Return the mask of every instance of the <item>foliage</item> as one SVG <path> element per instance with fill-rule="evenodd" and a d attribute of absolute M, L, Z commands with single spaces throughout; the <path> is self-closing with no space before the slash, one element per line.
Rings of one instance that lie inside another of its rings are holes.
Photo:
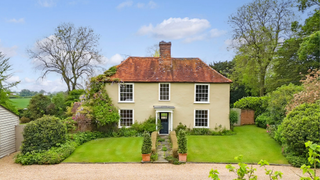
<path fill-rule="evenodd" d="M 303 90 L 300 92 L 294 95 L 294 98 L 288 103 L 286 107 L 286 111 L 289 112 L 293 110 L 296 107 L 304 103 L 314 103 L 318 100 L 320 100 L 320 70 L 316 71 L 311 71 L 310 74 L 306 75 L 306 79 L 301 81 L 303 84 Z"/>
<path fill-rule="evenodd" d="M 23 116 L 20 120 L 21 125 L 22 124 L 27 123 L 31 121 L 30 118 L 24 117 Z"/>
<path fill-rule="evenodd" d="M 186 134 L 184 130 L 179 130 L 178 137 L 178 152 L 181 154 L 186 154 L 187 152 L 187 141 Z"/>
<path fill-rule="evenodd" d="M 214 169 L 216 170 L 211 169 L 209 173 L 209 176 L 208 177 L 213 179 L 214 180 L 220 180 L 219 175 L 219 174 L 218 170 Z"/>
<path fill-rule="evenodd" d="M 178 165 L 183 164 L 179 162 L 179 159 L 172 156 L 168 156 L 164 158 L 170 163 L 175 164 L 173 165 Z"/>
<path fill-rule="evenodd" d="M 266 168 L 267 167 L 265 166 L 270 164 L 265 160 L 261 160 L 257 163 L 261 166 L 259 167 L 263 167 L 265 168 L 265 172 L 267 172 L 264 174 L 268 175 L 270 180 L 278 180 L 279 178 L 282 179 L 282 177 L 283 173 L 279 171 L 275 171 L 275 173 L 273 170 L 269 170 Z"/>
<path fill-rule="evenodd" d="M 286 114 L 285 108 L 288 103 L 289 102 L 293 99 L 293 95 L 303 90 L 303 87 L 294 85 L 290 83 L 289 85 L 284 85 L 278 88 L 274 91 L 268 94 L 268 98 L 269 97 L 267 110 L 269 113 L 269 117 L 263 116 L 264 119 L 268 118 L 267 124 L 277 124 L 275 125 L 280 124 L 284 118 Z"/>
<path fill-rule="evenodd" d="M 66 126 L 67 130 L 67 132 L 71 132 L 76 130 L 77 128 L 77 123 L 72 117 L 68 117 L 66 118 L 61 120 L 64 125 Z"/>
<path fill-rule="evenodd" d="M 149 133 L 151 133 L 155 131 L 156 131 L 157 125 L 156 126 L 156 121 L 155 117 L 150 116 L 150 117 L 143 122 L 136 122 L 130 127 L 135 130 L 139 133 L 142 133 L 146 131 Z M 161 129 L 161 126 L 160 128 L 158 124 L 158 129 Z"/>
<path fill-rule="evenodd" d="M 176 133 L 177 135 L 181 129 L 182 130 L 187 131 L 188 129 L 186 125 L 183 125 L 180 121 L 178 125 L 175 129 L 174 129 Z"/>
<path fill-rule="evenodd" d="M 51 106 L 53 106 L 53 111 L 50 113 L 48 113 L 57 117 L 63 118 L 65 115 L 66 108 L 65 101 L 66 101 L 65 98 L 65 94 L 62 92 L 60 92 L 54 95 L 53 96 L 51 100 L 52 101 Z"/>
<path fill-rule="evenodd" d="M 37 94 L 39 93 L 35 91 L 31 91 L 27 89 L 22 89 L 19 94 L 21 97 L 31 97 Z"/>
<path fill-rule="evenodd" d="M 255 119 L 255 124 L 259 127 L 263 128 L 267 128 L 267 124 L 270 124 L 268 123 L 274 120 L 270 117 L 270 116 L 269 112 L 264 112 Z"/>
<path fill-rule="evenodd" d="M 48 114 L 47 112 L 47 108 L 50 104 L 51 103 L 51 99 L 47 96 L 45 96 L 41 94 L 38 94 L 32 97 L 28 106 L 28 110 L 30 114 L 30 117 L 28 117 L 32 120 L 35 120 L 42 117 L 44 115 Z"/>
<path fill-rule="evenodd" d="M 148 132 L 144 132 L 143 137 L 143 139 L 144 137 L 143 142 L 141 150 L 142 154 L 149 154 L 151 153 L 151 149 L 152 145 L 151 138 L 150 134 Z"/>
<path fill-rule="evenodd" d="M 234 67 L 234 61 L 220 61 L 218 62 L 214 62 L 211 64 L 209 66 L 221 74 L 226 77 L 230 77 L 231 73 L 232 74 Z"/>
<path fill-rule="evenodd" d="M 52 116 L 45 116 L 43 117 L 38 119 L 27 124 L 25 128 L 24 129 L 23 135 L 24 139 L 23 144 L 21 150 L 22 154 L 26 154 L 28 152 L 46 150 L 50 149 L 51 147 L 55 147 L 65 142 L 66 140 L 66 127 L 61 123 L 60 119 Z"/>
<path fill-rule="evenodd" d="M 42 72 L 41 78 L 45 78 L 50 73 L 55 73 L 59 74 L 68 87 L 68 92 L 82 86 L 78 83 L 83 77 L 92 75 L 102 62 L 102 57 L 99 53 L 98 47 L 99 35 L 96 35 L 92 29 L 88 27 L 76 27 L 71 23 L 61 23 L 55 30 L 53 35 L 45 38 L 45 40 L 38 40 L 35 44 L 35 48 L 29 49 L 27 51 L 31 60 L 33 58 L 33 63 L 37 65 L 36 68 Z"/>
<path fill-rule="evenodd" d="M 311 67 L 314 67 L 319 68 L 320 56 L 320 50 L 319 46 L 320 42 L 320 31 L 317 31 L 315 32 L 309 36 L 304 38 L 297 53 L 298 53 L 299 59 L 301 61 L 307 62 L 311 62 L 313 66 Z"/>
<path fill-rule="evenodd" d="M 99 132 L 80 132 L 75 134 L 70 134 L 68 135 L 66 143 L 62 144 L 58 144 L 58 146 L 57 147 L 53 147 L 48 150 L 34 150 L 30 152 L 24 153 L 26 154 L 20 153 L 16 156 L 15 162 L 23 165 L 40 164 L 56 164 L 61 162 L 73 153 L 73 152 L 77 147 L 86 142 L 90 141 L 94 139 L 106 137 L 103 133 Z"/>
<path fill-rule="evenodd" d="M 235 65 L 233 76 L 233 80 L 250 88 L 251 93 L 254 95 L 258 95 L 263 96 L 270 82 L 268 78 L 270 74 L 269 70 L 272 65 L 272 62 L 280 45 L 279 41 L 282 36 L 289 32 L 293 15 L 292 2 L 290 1 L 256 0 L 239 8 L 236 13 L 229 17 L 229 23 L 233 29 L 233 42 L 234 40 L 233 48 L 235 48 L 237 54 L 234 59 Z"/>
<path fill-rule="evenodd" d="M 269 97 L 265 97 L 267 96 L 263 97 L 245 97 L 241 99 L 234 103 L 234 107 L 236 108 L 245 109 L 250 109 L 255 111 L 254 114 L 256 119 L 259 115 L 266 111 L 268 104 Z"/>
<path fill-rule="evenodd" d="M 317 8 L 319 8 L 320 4 L 320 1 L 318 0 L 298 0 L 298 5 L 299 11 L 305 12 L 303 11 L 306 10 L 306 9 L 315 5 L 318 6 Z"/>
<path fill-rule="evenodd" d="M 235 160 L 239 161 L 238 166 L 240 167 L 237 169 L 233 166 L 230 164 L 226 165 L 226 168 L 230 171 L 228 172 L 233 172 L 238 175 L 237 180 L 242 180 L 247 175 L 249 180 L 256 180 L 257 178 L 257 176 L 253 174 L 256 170 L 257 169 L 252 167 L 251 165 L 250 169 L 247 164 L 243 163 L 242 164 L 242 160 L 243 156 L 242 155 L 235 157 Z"/>
<path fill-rule="evenodd" d="M 304 143 L 307 141 L 312 141 L 315 143 L 320 143 L 320 139 L 319 138 L 320 134 L 319 130 L 320 124 L 320 104 L 302 104 L 291 111 L 286 117 L 283 121 L 282 125 L 282 130 L 281 135 L 283 138 L 284 143 L 286 147 L 286 153 L 295 156 L 305 156 L 307 153 L 304 147 Z"/>
<path fill-rule="evenodd" d="M 153 153 L 152 155 L 151 153 L 150 160 L 152 162 L 159 160 L 158 159 L 158 154 L 157 153 Z"/>
<path fill-rule="evenodd" d="M 313 169 L 311 169 L 311 166 L 309 166 L 305 165 L 305 164 L 301 166 L 302 171 L 303 169 L 303 174 L 308 173 L 309 177 L 301 177 L 302 180 L 320 180 L 320 176 L 318 176 L 316 175 L 317 163 L 320 164 L 320 145 L 319 145 L 315 143 L 311 143 L 313 142 L 309 141 L 305 143 L 305 145 L 308 149 L 309 151 L 308 155 L 309 154 L 308 162 L 312 165 L 313 165 Z"/>
<path fill-rule="evenodd" d="M 167 151 L 167 147 L 163 146 L 161 150 L 163 151 Z"/>
<path fill-rule="evenodd" d="M 233 132 L 234 124 L 238 122 L 238 113 L 236 111 L 232 110 L 230 110 L 229 118 L 230 124 L 230 128 Z"/>
<path fill-rule="evenodd" d="M 71 104 L 75 102 L 79 102 L 80 96 L 84 94 L 85 92 L 85 90 L 81 89 L 74 89 L 76 90 L 69 91 L 67 97 L 66 95 L 65 104 L 67 106 L 71 106 Z"/>

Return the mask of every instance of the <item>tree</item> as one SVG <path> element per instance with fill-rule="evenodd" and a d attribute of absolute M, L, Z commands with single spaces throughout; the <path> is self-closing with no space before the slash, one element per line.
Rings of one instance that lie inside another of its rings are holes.
<path fill-rule="evenodd" d="M 15 107 L 12 103 L 9 98 L 10 92 L 10 88 L 15 86 L 21 81 L 13 82 L 8 82 L 9 78 L 11 78 L 13 74 L 11 73 L 9 73 L 11 69 L 11 65 L 9 63 L 9 58 L 5 58 L 5 55 L 0 52 L 0 105 L 1 105 L 17 114 L 18 113 Z"/>
<path fill-rule="evenodd" d="M 319 69 L 320 65 L 320 31 L 318 31 L 303 39 L 303 41 L 300 45 L 300 47 L 298 51 L 299 60 L 304 62 L 310 64 L 309 70 L 310 69 L 315 69 L 313 68 Z"/>
<path fill-rule="evenodd" d="M 102 63 L 102 58 L 97 49 L 99 37 L 99 35 L 94 34 L 94 32 L 91 28 L 87 27 L 76 27 L 70 23 L 63 23 L 56 28 L 54 35 L 48 36 L 44 40 L 40 40 L 36 42 L 35 48 L 27 50 L 30 58 L 34 60 L 34 63 L 37 69 L 42 71 L 42 75 L 41 78 L 45 78 L 49 73 L 55 73 L 60 74 L 62 79 L 67 85 L 69 91 L 73 90 L 80 86 L 79 81 L 86 76 L 91 76 L 98 65 Z"/>
<path fill-rule="evenodd" d="M 42 117 L 44 115 L 50 114 L 47 111 L 48 107 L 51 103 L 51 99 L 47 96 L 45 96 L 41 94 L 37 94 L 31 98 L 30 102 L 27 108 L 29 109 L 26 112 L 26 114 L 30 114 L 29 115 L 28 119 L 29 117 L 31 120 L 35 120 Z"/>
<path fill-rule="evenodd" d="M 320 4 L 320 0 L 298 0 L 298 5 L 299 11 L 305 12 L 303 11 L 310 7 L 316 5 L 319 10 Z"/>
<path fill-rule="evenodd" d="M 155 57 L 159 57 L 160 55 L 159 45 L 158 44 L 154 44 L 154 45 L 147 48 L 147 56 Z"/>
<path fill-rule="evenodd" d="M 268 75 L 268 71 L 276 53 L 276 51 L 279 47 L 281 38 L 289 31 L 291 22 L 294 15 L 292 9 L 292 2 L 290 1 L 255 0 L 255 1 L 239 8 L 236 14 L 231 15 L 228 22 L 233 27 L 233 35 L 234 47 L 237 51 L 237 55 L 235 58 L 235 70 L 238 74 L 242 74 L 243 78 L 239 78 L 239 81 L 252 89 L 252 93 L 257 93 L 261 96 L 265 95 L 266 85 L 266 80 Z"/>

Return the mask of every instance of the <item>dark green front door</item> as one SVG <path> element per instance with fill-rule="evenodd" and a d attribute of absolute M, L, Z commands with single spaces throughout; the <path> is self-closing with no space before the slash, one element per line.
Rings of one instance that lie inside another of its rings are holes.
<path fill-rule="evenodd" d="M 160 130 L 160 134 L 168 134 L 168 126 L 169 122 L 168 121 L 169 113 L 160 113 L 160 118 L 162 129 Z"/>

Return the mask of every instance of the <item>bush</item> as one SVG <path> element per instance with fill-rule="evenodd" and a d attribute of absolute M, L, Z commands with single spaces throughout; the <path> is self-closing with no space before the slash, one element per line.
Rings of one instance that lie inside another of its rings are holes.
<path fill-rule="evenodd" d="M 24 140 L 22 146 L 22 152 L 23 154 L 37 150 L 38 151 L 51 149 L 49 148 L 54 147 L 59 146 L 56 144 L 63 144 L 66 140 L 66 128 L 64 124 L 62 124 L 61 120 L 58 118 L 51 116 L 45 116 L 43 117 L 38 119 L 27 124 L 24 130 L 23 134 Z"/>
<path fill-rule="evenodd" d="M 118 133 L 117 136 L 122 137 L 133 137 L 138 136 L 138 135 L 137 131 L 131 128 L 121 127 L 123 128 L 118 129 Z"/>
<path fill-rule="evenodd" d="M 151 133 L 155 131 L 156 131 L 157 126 L 156 123 L 156 119 L 154 117 L 150 116 L 148 119 L 143 122 L 136 122 L 130 127 L 135 130 L 139 133 L 144 133 L 146 131 L 149 133 Z M 158 128 L 159 129 L 162 129 L 160 128 L 159 127 L 158 125 Z"/>
<path fill-rule="evenodd" d="M 268 101 L 269 97 L 265 96 L 263 97 L 245 97 L 241 99 L 234 103 L 234 108 L 246 109 L 250 109 L 255 111 L 254 116 L 255 114 L 255 119 L 261 114 L 266 111 L 266 110 L 268 106 Z"/>
<path fill-rule="evenodd" d="M 212 131 L 210 129 L 206 128 L 193 128 L 190 132 L 191 135 L 211 135 L 212 133 Z M 179 136 L 179 132 L 180 132 L 179 130 L 178 134 Z M 182 131 L 184 131 L 183 129 Z"/>
<path fill-rule="evenodd" d="M 271 124 L 269 123 L 273 120 L 272 119 L 270 116 L 269 112 L 265 112 L 263 113 L 256 118 L 255 123 L 258 127 L 265 128 L 267 128 L 267 124 Z"/>
<path fill-rule="evenodd" d="M 48 114 L 47 112 L 47 108 L 50 104 L 51 103 L 51 99 L 47 96 L 45 96 L 41 94 L 38 94 L 32 97 L 28 106 L 28 110 L 30 114 L 30 117 L 26 116 L 32 120 L 34 120 L 40 118 L 44 115 Z"/>
<path fill-rule="evenodd" d="M 80 101 L 79 99 L 81 95 L 85 93 L 85 90 L 81 89 L 79 89 L 70 91 L 69 92 L 65 100 L 65 106 L 69 106 L 73 103 L 75 102 L 79 102 Z"/>
<path fill-rule="evenodd" d="M 282 126 L 281 124 L 283 130 L 281 134 L 283 138 L 284 143 L 287 147 L 287 151 L 295 156 L 306 156 L 307 152 L 308 152 L 305 148 L 305 142 L 309 141 L 313 141 L 315 143 L 320 143 L 319 135 L 320 135 L 319 129 L 320 125 L 320 104 L 302 104 L 291 111 L 283 121 Z"/>
<path fill-rule="evenodd" d="M 179 121 L 179 125 L 174 129 L 177 135 L 179 131 L 182 130 L 187 131 L 188 130 L 186 125 L 184 125 L 180 122 Z"/>
<path fill-rule="evenodd" d="M 24 117 L 23 116 L 20 120 L 21 125 L 22 124 L 30 122 L 30 118 Z"/>
<path fill-rule="evenodd" d="M 186 134 L 184 130 L 180 130 L 178 136 L 178 152 L 181 154 L 186 154 L 187 152 L 187 141 Z"/>
<path fill-rule="evenodd" d="M 290 85 L 284 85 L 278 88 L 274 91 L 267 95 L 270 97 L 268 104 L 267 111 L 269 112 L 269 116 L 267 124 L 274 124 L 276 125 L 281 124 L 282 120 L 286 117 L 286 112 L 285 108 L 289 102 L 293 99 L 295 93 L 297 93 L 303 90 L 303 87 L 294 85 L 292 84 L 288 84 Z"/>
<path fill-rule="evenodd" d="M 142 148 L 141 150 L 142 154 L 150 154 L 151 152 L 152 144 L 150 134 L 148 132 L 144 132 L 143 137 L 144 138 L 143 141 Z"/>
<path fill-rule="evenodd" d="M 63 124 L 67 127 L 67 131 L 70 132 L 71 132 L 77 129 L 77 122 L 71 117 L 67 117 L 69 118 L 66 118 L 62 120 L 61 120 Z"/>
<path fill-rule="evenodd" d="M 234 126 L 234 124 L 238 122 L 238 113 L 236 111 L 232 110 L 230 110 L 229 118 L 230 124 L 230 128 L 233 132 Z"/>

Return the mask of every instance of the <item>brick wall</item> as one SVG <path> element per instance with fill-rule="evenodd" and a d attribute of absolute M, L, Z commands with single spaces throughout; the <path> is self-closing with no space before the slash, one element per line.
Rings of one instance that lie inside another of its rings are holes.
<path fill-rule="evenodd" d="M 242 110 L 241 111 L 241 125 L 250 124 L 254 124 L 254 111 L 252 110 L 244 109 Z"/>

